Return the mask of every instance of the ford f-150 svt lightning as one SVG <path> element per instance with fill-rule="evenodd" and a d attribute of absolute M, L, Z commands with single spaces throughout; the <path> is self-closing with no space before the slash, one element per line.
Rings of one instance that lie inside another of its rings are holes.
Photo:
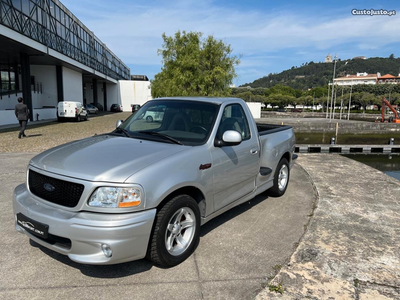
<path fill-rule="evenodd" d="M 35 156 L 28 165 L 26 182 L 15 188 L 13 202 L 16 229 L 43 246 L 68 256 L 73 261 L 86 264 L 115 264 L 147 257 L 159 266 L 170 267 L 179 264 L 192 254 L 199 239 L 200 226 L 229 209 L 251 199 L 264 191 L 275 197 L 282 196 L 287 188 L 294 157 L 295 137 L 291 126 L 256 124 L 244 100 L 233 98 L 212 98 L 178 97 L 151 100 L 123 122 L 118 122 L 116 129 L 112 132 L 61 145 Z"/>

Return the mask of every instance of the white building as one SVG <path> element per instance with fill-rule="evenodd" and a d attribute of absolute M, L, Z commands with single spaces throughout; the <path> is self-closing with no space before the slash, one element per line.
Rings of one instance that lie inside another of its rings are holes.
<path fill-rule="evenodd" d="M 147 77 L 148 76 L 132 75 L 131 78 L 132 80 L 118 80 L 119 94 L 119 99 L 118 103 L 121 103 L 124 111 L 131 111 L 132 104 L 137 104 L 142 105 L 147 101 L 152 99 L 151 94 L 151 84 Z"/>
<path fill-rule="evenodd" d="M 23 0 L 0 0 L 0 125 L 18 123 L 13 111 L 18 97 L 22 97 L 29 108 L 31 121 L 56 118 L 56 104 L 60 101 L 78 101 L 85 104 L 90 103 L 100 104 L 106 110 L 110 109 L 111 104 L 116 103 L 123 104 L 125 110 L 130 110 L 130 104 L 146 102 L 149 97 L 149 82 L 130 82 L 130 69 L 102 42 L 58 0 L 27 1 Z"/>
<path fill-rule="evenodd" d="M 332 56 L 329 54 L 325 57 L 325 63 L 329 63 L 333 62 Z"/>
<path fill-rule="evenodd" d="M 365 84 L 376 84 L 377 82 L 378 77 L 380 77 L 380 73 L 374 74 L 368 74 L 364 72 L 365 73 L 358 73 L 355 75 L 347 75 L 344 77 L 339 77 L 334 79 L 334 84 L 337 85 L 347 85 L 352 86 L 350 85 Z"/>

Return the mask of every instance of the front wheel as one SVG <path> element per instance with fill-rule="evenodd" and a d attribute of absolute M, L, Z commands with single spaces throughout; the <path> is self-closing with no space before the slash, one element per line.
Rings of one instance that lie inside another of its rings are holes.
<path fill-rule="evenodd" d="M 271 196 L 276 197 L 280 197 L 284 195 L 286 191 L 289 181 L 290 175 L 290 171 L 289 164 L 286 158 L 282 158 L 278 164 L 274 176 L 274 183 L 273 187 L 268 190 L 268 194 Z"/>
<path fill-rule="evenodd" d="M 146 121 L 150 123 L 151 122 L 153 122 L 153 117 L 151 116 L 147 116 L 146 119 Z"/>
<path fill-rule="evenodd" d="M 165 267 L 172 267 L 181 263 L 189 257 L 194 251 L 199 239 L 200 225 L 200 212 L 197 202 L 191 197 L 187 195 L 178 195 L 165 204 L 157 214 L 155 220 L 153 232 L 150 241 L 148 252 L 148 258 L 158 265 Z"/>

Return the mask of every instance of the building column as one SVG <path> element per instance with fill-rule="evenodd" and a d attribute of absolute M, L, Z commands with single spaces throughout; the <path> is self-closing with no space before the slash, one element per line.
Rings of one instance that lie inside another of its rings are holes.
<path fill-rule="evenodd" d="M 86 87 L 84 79 L 84 77 L 82 74 L 82 94 L 83 104 L 85 105 L 87 104 L 86 93 Z"/>
<path fill-rule="evenodd" d="M 92 79 L 93 95 L 93 102 L 94 104 L 98 104 L 98 100 L 97 85 L 97 79 L 95 78 Z"/>
<path fill-rule="evenodd" d="M 103 91 L 104 107 L 104 111 L 107 111 L 107 106 L 108 108 L 107 101 L 107 87 L 106 82 L 103 82 Z"/>
<path fill-rule="evenodd" d="M 63 102 L 64 100 L 63 83 L 63 77 L 62 66 L 57 65 L 56 68 L 56 72 L 57 90 L 57 98 L 58 102 Z"/>
<path fill-rule="evenodd" d="M 21 68 L 22 86 L 22 94 L 24 101 L 25 104 L 27 105 L 30 112 L 29 117 L 30 121 L 33 121 L 33 107 L 32 102 L 31 85 L 30 66 L 30 62 L 29 57 L 27 53 L 20 53 Z"/>

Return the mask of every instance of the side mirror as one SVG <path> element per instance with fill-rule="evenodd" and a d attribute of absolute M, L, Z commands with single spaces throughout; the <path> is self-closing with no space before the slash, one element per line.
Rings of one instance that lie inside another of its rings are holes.
<path fill-rule="evenodd" d="M 118 120 L 116 123 L 116 128 L 118 128 L 123 122 L 123 120 Z"/>
<path fill-rule="evenodd" d="M 223 133 L 222 140 L 220 140 L 216 139 L 214 143 L 215 147 L 231 146 L 235 146 L 240 144 L 242 141 L 242 137 L 240 133 L 234 130 L 228 130 Z"/>

